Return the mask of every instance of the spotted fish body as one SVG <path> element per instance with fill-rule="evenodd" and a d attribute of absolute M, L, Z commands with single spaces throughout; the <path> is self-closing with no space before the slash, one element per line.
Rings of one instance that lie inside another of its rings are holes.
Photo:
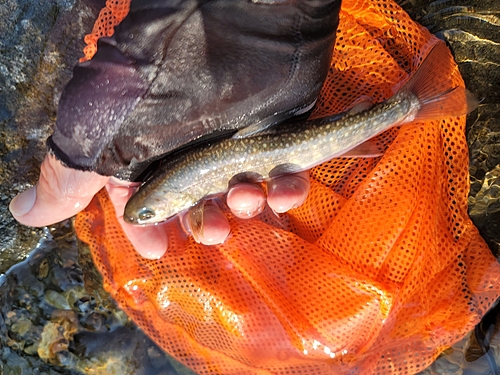
<path fill-rule="evenodd" d="M 126 205 L 124 218 L 128 223 L 145 224 L 161 222 L 178 213 L 193 206 L 206 196 L 222 193 L 227 190 L 229 181 L 236 175 L 244 172 L 259 176 L 264 179 L 287 173 L 294 173 L 312 168 L 330 159 L 344 154 L 391 127 L 419 120 L 445 117 L 467 113 L 471 108 L 471 101 L 462 87 L 453 88 L 443 93 L 433 92 L 432 76 L 427 69 L 434 69 L 441 58 L 442 48 L 434 48 L 412 79 L 397 93 L 387 101 L 361 113 L 313 120 L 279 127 L 270 132 L 248 137 L 226 139 L 178 154 L 157 170 L 152 178 L 145 183 Z"/>

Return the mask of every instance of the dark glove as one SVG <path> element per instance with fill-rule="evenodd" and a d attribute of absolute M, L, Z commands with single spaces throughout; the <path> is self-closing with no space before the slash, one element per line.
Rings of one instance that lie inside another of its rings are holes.
<path fill-rule="evenodd" d="M 338 23 L 340 0 L 187 0 L 183 1 L 142 0 L 132 2 L 129 14 L 116 29 L 113 37 L 100 39 L 96 55 L 89 61 L 76 65 L 72 79 L 65 88 L 60 101 L 55 131 L 48 141 L 49 149 L 58 159 L 71 168 L 133 180 L 153 161 L 172 150 L 202 137 L 208 138 L 260 123 L 264 124 L 279 121 L 305 111 L 313 105 L 328 71 Z"/>

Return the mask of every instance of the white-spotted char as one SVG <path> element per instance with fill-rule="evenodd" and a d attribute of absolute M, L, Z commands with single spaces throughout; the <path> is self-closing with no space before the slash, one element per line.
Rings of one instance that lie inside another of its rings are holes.
<path fill-rule="evenodd" d="M 335 157 L 345 155 L 357 147 L 361 149 L 366 141 L 392 127 L 412 122 L 436 119 L 468 114 L 478 103 L 463 87 L 449 87 L 443 92 L 442 86 L 436 86 L 436 81 L 443 82 L 443 66 L 443 61 L 450 61 L 450 55 L 444 44 L 439 43 L 433 49 L 410 80 L 396 94 L 386 101 L 360 113 L 306 121 L 296 124 L 285 125 L 250 136 L 226 139 L 174 155 L 168 162 L 164 163 L 127 203 L 124 214 L 125 221 L 135 224 L 148 224 L 161 222 L 180 212 L 193 206 L 205 197 L 226 192 L 230 179 L 244 171 L 265 179 L 275 175 L 298 172 L 309 169 Z"/>

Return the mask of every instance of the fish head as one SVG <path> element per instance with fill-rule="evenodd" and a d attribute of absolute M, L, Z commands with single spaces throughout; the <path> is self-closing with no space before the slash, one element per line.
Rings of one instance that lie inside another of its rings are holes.
<path fill-rule="evenodd" d="M 125 222 L 132 224 L 138 225 L 157 224 L 165 221 L 182 211 L 194 205 L 197 202 L 189 194 L 177 191 L 168 191 L 160 194 L 154 193 L 148 195 L 139 193 L 140 191 L 130 199 L 125 207 L 123 218 Z"/>

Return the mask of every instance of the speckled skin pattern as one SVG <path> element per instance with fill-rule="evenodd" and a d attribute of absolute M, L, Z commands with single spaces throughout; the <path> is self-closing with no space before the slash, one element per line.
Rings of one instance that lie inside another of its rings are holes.
<path fill-rule="evenodd" d="M 144 224 L 161 222 L 195 204 L 204 197 L 225 192 L 231 179 L 242 172 L 250 173 L 263 179 L 280 174 L 297 172 L 307 170 L 332 158 L 340 156 L 376 135 L 393 126 L 412 121 L 420 106 L 418 98 L 413 94 L 403 91 L 369 110 L 353 115 L 348 114 L 333 122 L 333 117 L 302 122 L 277 129 L 270 134 L 257 135 L 252 137 L 227 139 L 179 154 L 163 165 L 150 180 L 146 182 L 128 203 L 125 210 L 124 219 L 130 223 Z"/>

